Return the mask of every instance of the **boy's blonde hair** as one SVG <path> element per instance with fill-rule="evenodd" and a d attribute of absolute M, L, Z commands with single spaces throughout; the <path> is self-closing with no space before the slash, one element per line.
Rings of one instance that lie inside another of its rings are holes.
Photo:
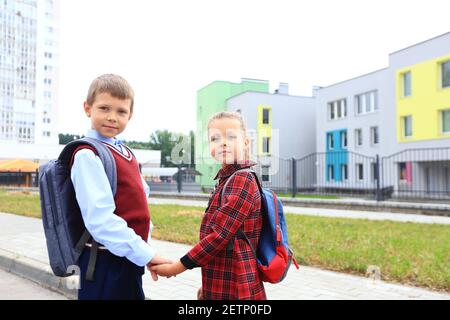
<path fill-rule="evenodd" d="M 207 125 L 208 132 L 210 127 L 210 126 L 213 121 L 226 118 L 229 119 L 235 119 L 239 121 L 241 130 L 242 130 L 245 137 L 247 136 L 247 128 L 244 120 L 242 116 L 239 112 L 229 111 L 222 111 L 224 112 L 219 112 L 211 116 L 208 121 L 208 127 Z"/>
<path fill-rule="evenodd" d="M 89 88 L 87 97 L 86 102 L 91 106 L 94 104 L 96 96 L 102 93 L 109 93 L 112 97 L 117 98 L 122 100 L 129 99 L 131 100 L 130 112 L 133 113 L 134 97 L 134 91 L 126 80 L 122 77 L 118 75 L 112 74 L 104 74 L 94 79 Z"/>

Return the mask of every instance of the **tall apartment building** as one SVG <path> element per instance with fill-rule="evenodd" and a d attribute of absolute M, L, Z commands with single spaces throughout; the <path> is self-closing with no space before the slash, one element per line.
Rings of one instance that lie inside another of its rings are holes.
<path fill-rule="evenodd" d="M 58 64 L 59 51 L 58 46 L 59 4 L 58 0 L 5 0 L 0 2 L 0 144 L 39 144 L 58 145 L 57 120 Z"/>

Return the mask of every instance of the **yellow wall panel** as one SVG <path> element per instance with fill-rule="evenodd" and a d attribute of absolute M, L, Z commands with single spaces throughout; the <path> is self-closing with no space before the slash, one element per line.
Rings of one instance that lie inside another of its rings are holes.
<path fill-rule="evenodd" d="M 397 70 L 396 75 L 397 126 L 397 137 L 399 142 L 405 142 L 427 140 L 446 138 L 450 138 L 450 134 L 442 134 L 442 110 L 450 109 L 450 88 L 442 88 L 441 71 L 441 63 L 450 60 L 450 55 L 438 58 L 426 61 Z M 404 138 L 403 131 L 402 117 L 412 115 L 412 137 Z M 403 97 L 403 74 L 411 71 L 411 95 L 407 97 Z"/>

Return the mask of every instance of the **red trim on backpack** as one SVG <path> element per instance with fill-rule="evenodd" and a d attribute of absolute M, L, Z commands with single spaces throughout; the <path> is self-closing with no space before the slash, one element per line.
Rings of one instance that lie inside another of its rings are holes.
<path fill-rule="evenodd" d="M 273 197 L 274 203 L 275 212 L 276 226 L 276 241 L 278 242 L 278 246 L 280 244 L 282 239 L 281 235 L 281 231 L 279 225 L 278 208 L 277 202 L 277 198 L 274 192 L 272 190 L 271 192 Z"/>
<path fill-rule="evenodd" d="M 82 145 L 78 147 L 74 150 L 74 151 L 72 155 L 71 159 L 69 163 L 69 167 L 71 168 L 73 164 L 75 155 L 77 152 L 83 149 L 88 149 L 95 153 L 94 154 L 98 156 L 98 154 L 95 148 L 94 148 L 89 145 Z"/>
<path fill-rule="evenodd" d="M 299 266 L 295 258 L 295 257 L 292 256 L 292 260 L 297 270 L 298 268 L 299 270 Z"/>

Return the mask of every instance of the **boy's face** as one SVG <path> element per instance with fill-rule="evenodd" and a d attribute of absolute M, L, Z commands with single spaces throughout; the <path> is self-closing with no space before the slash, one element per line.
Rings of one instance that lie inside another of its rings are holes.
<path fill-rule="evenodd" d="M 112 138 L 123 132 L 132 115 L 131 110 L 131 99 L 124 99 L 124 100 L 112 97 L 109 93 L 101 93 L 96 96 L 94 103 L 90 106 L 86 101 L 84 104 L 84 109 L 86 113 L 91 119 L 91 128 L 97 130 L 103 137 Z"/>
<path fill-rule="evenodd" d="M 228 164 L 239 163 L 245 159 L 246 148 L 248 148 L 249 140 L 244 134 L 241 128 L 240 123 L 237 119 L 228 118 L 214 120 L 210 125 L 208 131 L 209 148 L 212 157 L 217 161 L 223 165 Z"/>

